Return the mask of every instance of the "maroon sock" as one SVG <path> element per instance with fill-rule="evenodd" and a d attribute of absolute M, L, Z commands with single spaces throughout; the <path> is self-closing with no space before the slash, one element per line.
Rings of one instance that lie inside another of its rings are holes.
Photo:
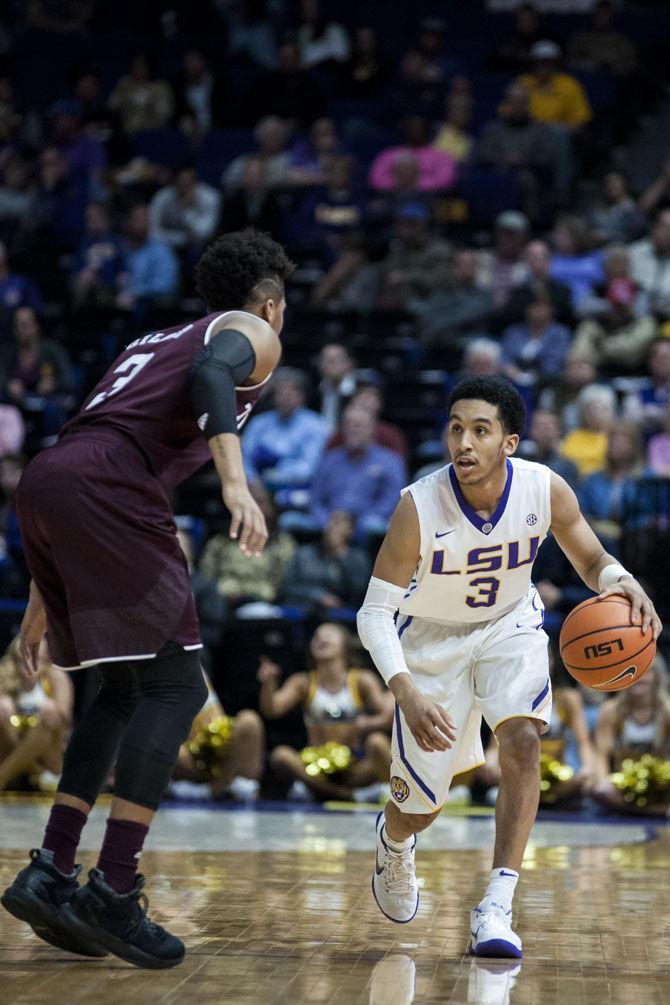
<path fill-rule="evenodd" d="M 138 859 L 149 828 L 139 823 L 126 820 L 110 818 L 107 822 L 105 835 L 97 867 L 104 875 L 106 882 L 118 893 L 126 893 L 133 889 Z"/>
<path fill-rule="evenodd" d="M 53 804 L 45 831 L 42 848 L 52 852 L 56 867 L 64 873 L 69 875 L 73 871 L 76 852 L 83 827 L 87 820 L 87 815 L 75 808 L 64 804 Z"/>

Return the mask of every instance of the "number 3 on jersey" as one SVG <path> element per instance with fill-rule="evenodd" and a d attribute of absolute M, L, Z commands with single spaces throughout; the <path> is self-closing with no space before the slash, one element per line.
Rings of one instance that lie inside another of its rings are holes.
<path fill-rule="evenodd" d="M 498 592 L 501 584 L 499 579 L 495 577 L 478 577 L 470 581 L 470 586 L 479 588 L 477 594 L 466 596 L 465 601 L 467 605 L 474 608 L 479 607 L 488 607 L 493 606 L 496 602 Z"/>
<path fill-rule="evenodd" d="M 86 411 L 90 410 L 98 405 L 108 398 L 118 393 L 132 381 L 151 360 L 156 353 L 144 353 L 134 354 L 117 366 L 113 373 L 119 375 L 109 390 L 97 394 L 86 407 Z"/>

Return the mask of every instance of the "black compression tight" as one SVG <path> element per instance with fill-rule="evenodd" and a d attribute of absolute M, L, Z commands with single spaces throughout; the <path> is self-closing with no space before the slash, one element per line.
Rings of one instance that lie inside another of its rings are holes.
<path fill-rule="evenodd" d="M 188 652 L 169 642 L 155 659 L 102 664 L 96 668 L 101 682 L 98 694 L 72 733 L 65 755 L 59 790 L 93 805 L 111 768 L 116 764 L 115 796 L 154 810 L 159 805 L 174 769 L 180 746 L 187 737 L 193 720 L 208 696 L 198 651 Z"/>

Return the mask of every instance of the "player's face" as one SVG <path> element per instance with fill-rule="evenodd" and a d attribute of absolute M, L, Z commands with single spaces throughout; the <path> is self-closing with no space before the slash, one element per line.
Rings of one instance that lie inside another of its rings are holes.
<path fill-rule="evenodd" d="M 507 434 L 500 421 L 497 406 L 478 399 L 462 399 L 453 404 L 448 423 L 447 440 L 449 451 L 458 481 L 466 485 L 476 485 L 485 481 L 504 465 L 506 458 L 514 453 L 520 440 L 517 434 Z"/>

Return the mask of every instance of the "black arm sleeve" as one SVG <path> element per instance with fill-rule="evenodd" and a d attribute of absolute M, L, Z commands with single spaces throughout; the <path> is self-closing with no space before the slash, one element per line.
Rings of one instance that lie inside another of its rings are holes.
<path fill-rule="evenodd" d="M 256 355 L 248 337 L 235 329 L 223 329 L 201 351 L 195 359 L 189 372 L 189 383 L 192 401 L 198 425 L 208 439 L 220 434 L 237 432 L 235 396 L 235 388 L 252 373 L 256 365 Z"/>

